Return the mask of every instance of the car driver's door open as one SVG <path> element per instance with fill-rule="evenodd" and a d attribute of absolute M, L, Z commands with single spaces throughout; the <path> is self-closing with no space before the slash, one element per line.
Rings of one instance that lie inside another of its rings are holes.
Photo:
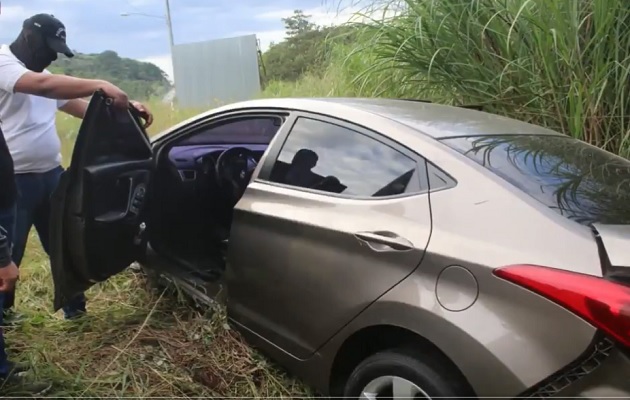
<path fill-rule="evenodd" d="M 122 271 L 143 255 L 146 246 L 144 217 L 147 191 L 153 168 L 153 156 L 149 139 L 138 118 L 129 110 L 115 109 L 103 92 L 96 92 L 92 98 L 77 137 L 70 165 L 64 174 L 52 199 L 51 222 L 51 267 L 55 287 L 54 304 L 55 311 L 65 305 L 70 298 Z"/>

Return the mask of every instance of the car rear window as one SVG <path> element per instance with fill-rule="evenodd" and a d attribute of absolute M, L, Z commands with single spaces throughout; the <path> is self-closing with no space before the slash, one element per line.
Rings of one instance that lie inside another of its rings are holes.
<path fill-rule="evenodd" d="M 442 139 L 442 142 L 481 165 L 560 214 L 581 224 L 588 225 L 592 223 L 619 224 L 630 224 L 630 161 L 575 139 L 563 136 L 519 135 L 489 135 Z"/>

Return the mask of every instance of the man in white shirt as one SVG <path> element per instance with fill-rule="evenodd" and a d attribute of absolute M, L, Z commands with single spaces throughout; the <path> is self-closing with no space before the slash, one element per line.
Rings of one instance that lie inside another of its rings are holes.
<path fill-rule="evenodd" d="M 128 97 L 121 89 L 106 81 L 77 78 L 49 73 L 46 68 L 56 59 L 58 52 L 72 58 L 74 53 L 67 47 L 65 27 L 59 20 L 48 14 L 37 14 L 24 21 L 22 30 L 17 38 L 10 46 L 4 45 L 0 47 L 0 117 L 7 144 L 13 158 L 18 195 L 13 241 L 13 261 L 19 266 L 23 256 L 30 229 L 34 225 L 44 249 L 49 253 L 49 201 L 63 171 L 61 164 L 61 145 L 56 129 L 55 119 L 57 110 L 82 119 L 89 103 L 82 98 L 88 97 L 101 88 L 112 99 L 114 106 L 125 108 L 131 106 Z M 85 297 L 81 294 L 63 309 L 66 317 L 71 318 L 85 313 Z M 11 314 L 5 312 L 13 307 L 14 293 L 6 293 L 3 306 L 5 317 L 10 319 Z M 148 127 L 152 121 L 152 115 L 141 103 L 131 102 L 142 114 Z"/>

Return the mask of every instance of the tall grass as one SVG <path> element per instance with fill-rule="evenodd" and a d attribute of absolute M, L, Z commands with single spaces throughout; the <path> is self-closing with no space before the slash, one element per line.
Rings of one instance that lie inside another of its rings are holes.
<path fill-rule="evenodd" d="M 367 55 L 374 61 L 355 78 L 356 83 L 387 79 L 387 87 L 404 87 L 404 95 L 408 97 L 427 98 L 448 102 L 484 104 L 488 110 L 552 128 L 625 156 L 630 155 L 628 117 L 630 113 L 630 99 L 628 95 L 630 43 L 630 3 L 623 0 L 395 0 L 407 11 L 396 17 L 379 19 L 354 24 L 362 30 L 364 40 L 349 57 Z M 393 69 L 397 74 L 383 74 Z M 391 1 L 380 6 L 392 6 Z"/>

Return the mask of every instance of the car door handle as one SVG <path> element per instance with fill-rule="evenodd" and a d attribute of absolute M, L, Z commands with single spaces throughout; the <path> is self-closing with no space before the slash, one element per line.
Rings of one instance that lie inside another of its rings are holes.
<path fill-rule="evenodd" d="M 371 232 L 359 232 L 355 233 L 355 237 L 361 242 L 367 244 L 372 250 L 380 252 L 387 251 L 405 251 L 413 249 L 414 247 L 412 242 L 390 231 L 375 231 Z"/>

